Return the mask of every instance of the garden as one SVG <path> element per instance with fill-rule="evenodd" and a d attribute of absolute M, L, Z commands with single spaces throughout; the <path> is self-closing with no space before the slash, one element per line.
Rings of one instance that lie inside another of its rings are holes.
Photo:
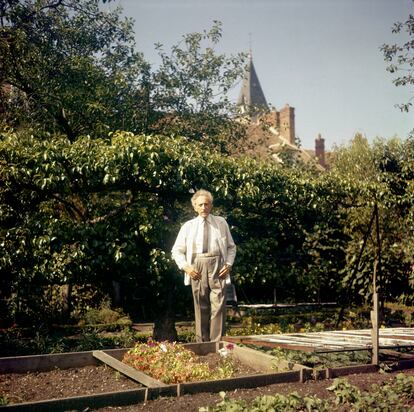
<path fill-rule="evenodd" d="M 193 298 L 169 253 L 182 223 L 195 215 L 189 200 L 196 189 L 205 188 L 214 195 L 214 213 L 226 218 L 238 249 L 231 278 L 239 299 L 228 304 L 227 337 L 306 332 L 371 329 L 373 300 L 377 308 L 377 322 L 380 328 L 414 327 L 414 137 L 367 140 L 361 133 L 351 137 L 349 144 L 334 149 L 330 168 L 323 172 L 286 155 L 283 165 L 254 156 L 246 143 L 249 120 L 241 116 L 225 95 L 243 75 L 246 55 L 227 56 L 216 53 L 223 29 L 218 21 L 207 31 L 187 34 L 168 52 L 157 44 L 161 65 L 154 69 L 134 47 L 132 24 L 118 10 L 102 13 L 96 0 L 2 2 L 0 9 L 0 53 L 3 57 L 0 90 L 0 355 L 0 400 L 5 410 L 26 402 L 47 401 L 50 409 L 75 409 L 69 398 L 83 397 L 83 408 L 105 408 L 112 403 L 133 410 L 166 410 L 171 409 L 215 411 L 292 410 L 332 410 L 333 406 L 352 410 L 410 410 L 413 406 L 413 369 L 406 368 L 400 376 L 395 368 L 412 355 L 412 348 L 396 348 L 392 360 L 384 351 L 375 365 L 371 351 L 350 351 L 324 354 L 225 342 L 200 352 L 183 350 L 194 345 Z M 326 370 L 363 365 L 367 372 L 333 380 Z M 257 365 L 245 365 L 250 355 Z"/>
<path fill-rule="evenodd" d="M 400 371 L 392 369 L 398 362 L 385 357 L 381 360 L 380 371 L 360 371 L 345 377 L 326 379 L 316 378 L 317 374 L 328 368 L 340 368 L 346 366 L 371 365 L 371 351 L 356 351 L 333 353 L 311 353 L 291 350 L 249 347 L 255 351 L 271 356 L 272 360 L 266 359 L 269 369 L 266 373 L 274 375 L 292 372 L 294 364 L 309 369 L 313 375 L 304 382 L 292 382 L 290 378 L 285 382 L 271 383 L 268 374 L 266 384 L 254 378 L 263 376 L 264 371 L 257 368 L 259 363 L 256 357 L 252 366 L 233 357 L 234 345 L 226 342 L 218 351 L 198 355 L 184 347 L 194 340 L 193 325 L 188 321 L 177 322 L 178 342 L 159 342 L 152 340 L 152 324 L 135 324 L 120 311 L 114 311 L 106 307 L 92 310 L 88 319 L 102 323 L 73 325 L 62 330 L 47 331 L 42 339 L 39 330 L 34 338 L 29 332 L 16 328 L 9 329 L 8 342 L 2 340 L 2 348 L 9 348 L 9 356 L 20 354 L 83 353 L 100 350 L 110 354 L 123 348 L 122 356 L 116 355 L 120 360 L 151 377 L 166 384 L 184 383 L 181 396 L 161 395 L 135 401 L 133 406 L 122 406 L 122 410 L 166 410 L 178 408 L 194 412 L 203 407 L 209 410 L 264 410 L 272 405 L 293 410 L 300 410 L 307 405 L 317 410 L 329 410 L 335 405 L 355 405 L 363 410 L 370 404 L 372 408 L 388 404 L 395 410 L 412 407 L 413 369 Z M 142 390 L 146 386 L 105 363 L 99 362 L 92 365 L 60 368 L 44 371 L 40 368 L 30 373 L 6 373 L 1 375 L 0 384 L 3 403 L 10 404 L 79 397 L 118 392 Z M 308 308 L 293 306 L 282 311 L 276 308 L 252 310 L 241 319 L 228 317 L 228 336 L 250 335 L 328 329 L 330 325 L 334 326 L 340 311 L 339 307 L 315 307 L 311 313 Z M 386 309 L 388 326 L 407 326 L 412 308 L 392 305 Z M 346 312 L 341 328 L 355 329 L 368 326 L 369 322 L 367 311 L 354 309 Z M 218 382 L 220 389 L 199 389 L 192 393 L 184 392 L 186 382 Z M 237 382 L 237 377 L 253 379 L 251 384 Z M 232 377 L 236 388 L 228 385 Z M 412 355 L 412 349 L 400 352 Z M 99 408 L 100 403 L 94 400 L 92 404 Z M 326 326 L 317 320 L 326 320 Z M 63 405 L 54 405 L 55 411 Z"/>

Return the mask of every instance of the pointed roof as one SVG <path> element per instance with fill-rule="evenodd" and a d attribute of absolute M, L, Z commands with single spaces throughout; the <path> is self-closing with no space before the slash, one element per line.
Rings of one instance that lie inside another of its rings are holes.
<path fill-rule="evenodd" d="M 254 66 L 252 58 L 252 54 L 250 52 L 249 57 L 249 63 L 245 75 L 241 91 L 237 101 L 237 106 L 252 107 L 263 107 L 267 108 L 267 103 L 257 75 Z"/>

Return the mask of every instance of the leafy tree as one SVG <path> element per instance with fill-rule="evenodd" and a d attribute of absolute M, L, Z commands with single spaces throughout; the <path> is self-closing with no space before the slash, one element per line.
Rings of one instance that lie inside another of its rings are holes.
<path fill-rule="evenodd" d="M 346 261 L 342 282 L 345 288 L 360 296 L 362 301 L 368 301 L 372 292 L 372 277 L 375 260 L 380 261 L 379 288 L 383 299 L 392 299 L 402 295 L 408 290 L 412 268 L 413 229 L 412 220 L 413 206 L 411 189 L 413 176 L 409 169 L 413 156 L 411 138 L 404 142 L 398 139 L 389 140 L 377 139 L 371 146 L 362 135 L 356 135 L 351 145 L 338 151 L 331 174 L 345 189 L 348 195 L 343 205 L 344 212 L 343 229 L 344 233 L 349 239 L 345 248 Z M 376 231 L 374 210 L 379 211 L 379 243 Z"/>
<path fill-rule="evenodd" d="M 65 133 L 71 141 L 82 135 L 100 136 L 119 128 L 134 129 L 136 120 L 134 115 L 135 103 L 140 97 L 138 85 L 147 66 L 140 53 L 135 53 L 131 19 L 120 19 L 120 9 L 110 12 L 100 12 L 98 2 L 94 0 L 0 0 L 0 52 L 2 56 L 0 82 L 4 92 L 0 104 L 5 112 L 6 122 L 12 125 L 25 125 L 51 133 L 57 132 Z"/>
<path fill-rule="evenodd" d="M 309 286 L 313 283 L 309 271 L 313 257 L 313 249 L 309 244 L 310 238 L 325 221 L 327 227 L 331 219 L 323 212 L 330 211 L 336 207 L 332 196 L 327 196 L 323 187 L 311 174 L 307 174 L 303 171 L 280 169 L 277 165 L 251 160 L 245 161 L 235 175 L 240 180 L 230 185 L 238 188 L 234 203 L 228 207 L 228 214 L 235 226 L 234 230 L 238 246 L 237 263 L 234 276 L 237 282 L 252 289 L 258 288 L 261 300 L 273 301 L 275 291 L 278 299 L 296 301 L 318 300 Z M 337 258 L 333 261 L 338 265 L 341 259 Z M 328 288 L 330 283 L 321 280 Z M 319 269 L 315 267 L 315 273 Z"/>
<path fill-rule="evenodd" d="M 387 69 L 390 73 L 398 75 L 394 78 L 393 83 L 397 86 L 414 86 L 414 15 L 410 14 L 408 18 L 405 22 L 398 22 L 393 25 L 392 29 L 392 33 L 397 34 L 401 34 L 405 32 L 408 36 L 403 44 L 392 44 L 390 45 L 384 44 L 380 47 L 386 61 L 389 62 Z M 411 101 L 414 97 L 413 95 L 408 102 L 397 105 L 400 109 L 402 111 L 408 112 L 413 103 Z"/>
<path fill-rule="evenodd" d="M 211 29 L 202 33 L 191 33 L 183 36 L 181 42 L 172 46 L 170 54 L 165 51 L 162 44 L 155 44 L 161 60 L 161 64 L 159 68 L 153 71 L 148 84 L 148 91 L 149 115 L 153 117 L 152 121 L 148 121 L 148 127 L 144 132 L 154 132 L 162 134 L 176 134 L 186 136 L 192 139 L 215 145 L 227 150 L 234 149 L 234 144 L 240 146 L 240 139 L 244 137 L 245 125 L 234 120 L 237 114 L 236 105 L 228 100 L 227 93 L 241 79 L 244 73 L 246 55 L 241 53 L 228 57 L 223 54 L 216 54 L 215 49 L 222 36 L 221 22 L 215 21 Z"/>
<path fill-rule="evenodd" d="M 229 221 L 239 249 L 233 279 L 240 285 L 260 285 L 271 296 L 274 288 L 284 300 L 319 300 L 322 295 L 336 296 L 347 288 L 368 298 L 372 264 L 378 250 L 370 229 L 373 204 L 377 205 L 381 215 L 382 267 L 381 288 L 386 297 L 397 297 L 407 286 L 412 264 L 414 215 L 412 175 L 414 154 L 412 141 L 378 141 L 371 148 L 362 136 L 355 137 L 352 147 L 339 150 L 334 169 L 321 177 L 304 170 L 292 170 L 244 156 L 232 157 L 222 156 L 244 134 L 244 125 L 236 120 L 225 94 L 241 73 L 242 55 L 229 58 L 215 53 L 214 48 L 221 36 L 221 26 L 216 22 L 210 31 L 186 35 L 169 55 L 158 44 L 161 66 L 154 71 L 133 48 L 131 22 L 120 20 L 119 12 L 102 13 L 94 0 L 44 0 L 19 2 L 0 0 L 2 69 L 1 84 L 12 85 L 12 93 L 3 92 L 3 119 L 17 130 L 4 132 L 0 138 L 0 299 L 15 319 L 32 323 L 40 311 L 56 317 L 61 309 L 51 291 L 56 285 L 93 285 L 106 292 L 116 280 L 124 290 L 122 305 L 129 311 L 144 316 L 144 308 L 153 310 L 148 316 L 155 318 L 157 327 L 173 316 L 175 310 L 191 308 L 191 294 L 183 292 L 182 279 L 168 254 L 180 224 L 193 214 L 189 201 L 189 192 L 202 187 L 211 190 L 216 197 L 215 206 Z M 367 236 L 366 246 L 361 253 L 361 239 Z"/>
<path fill-rule="evenodd" d="M 373 149 L 361 142 L 356 155 L 376 159 L 369 169 L 366 163 L 360 166 L 366 181 L 361 183 L 359 174 L 345 165 L 358 165 L 351 150 L 344 150 L 337 154 L 338 160 L 344 167 L 318 178 L 282 169 L 273 164 L 244 157 L 223 157 L 220 151 L 207 149 L 204 144 L 180 137 L 134 135 L 126 132 L 116 132 L 109 141 L 84 137 L 73 143 L 63 136 L 45 140 L 18 133 L 5 133 L 0 143 L 0 289 L 8 310 L 18 320 L 33 319 L 40 310 L 53 314 L 54 308 L 49 306 L 52 285 L 92 285 L 109 293 L 113 280 L 119 281 L 124 292 L 121 304 L 130 313 L 155 319 L 158 327 L 181 308 L 184 313 L 191 308 L 191 297 L 183 288 L 182 279 L 169 254 L 180 224 L 193 215 L 189 201 L 190 191 L 203 187 L 212 191 L 216 198 L 215 209 L 227 218 L 238 246 L 238 256 L 233 274 L 234 283 L 263 292 L 259 299 L 272 300 L 275 287 L 283 300 L 317 300 L 322 296 L 337 297 L 342 287 L 358 293 L 366 300 L 370 295 L 370 283 L 377 244 L 368 230 L 373 201 L 377 201 L 381 219 L 382 261 L 380 283 L 383 296 L 394 298 L 408 290 L 412 261 L 413 194 L 412 175 L 413 143 L 377 145 Z M 354 267 L 366 232 L 369 237 L 356 271 Z M 385 164 L 390 170 L 381 171 Z M 396 161 L 397 169 L 391 167 Z"/>
<path fill-rule="evenodd" d="M 3 298 L 18 318 L 38 312 L 40 306 L 47 306 L 49 288 L 53 285 L 95 284 L 103 290 L 109 290 L 112 281 L 117 280 L 127 292 L 123 305 L 130 311 L 140 312 L 135 304 L 153 308 L 151 316 L 161 320 L 168 309 L 177 308 L 176 300 L 182 288 L 182 279 L 168 254 L 181 223 L 192 215 L 188 192 L 205 186 L 217 196 L 216 207 L 229 221 L 240 251 L 233 279 L 240 284 L 256 284 L 280 288 L 284 297 L 295 297 L 300 273 L 308 258 L 302 247 L 305 238 L 324 217 L 315 205 L 321 202 L 314 194 L 314 188 L 306 179 L 282 170 L 275 165 L 243 157 L 223 158 L 221 152 L 207 149 L 204 144 L 177 137 L 134 135 L 120 132 L 112 135 L 111 141 L 83 137 L 72 143 L 63 136 L 45 140 L 19 134 L 5 134 L 0 144 L 0 201 L 1 277 Z M 180 301 L 188 304 L 189 295 Z"/>
<path fill-rule="evenodd" d="M 173 46 L 169 56 L 160 44 L 156 45 L 161 59 L 161 66 L 155 69 L 145 62 L 141 53 L 136 53 L 131 19 L 121 19 L 119 8 L 110 12 L 100 10 L 98 1 L 92 0 L 25 0 L 21 2 L 0 0 L 0 51 L 2 55 L 0 82 L 2 89 L 0 105 L 3 109 L 3 123 L 13 126 L 26 126 L 49 133 L 63 133 L 72 141 L 81 136 L 104 137 L 112 130 L 127 130 L 136 133 L 158 133 L 170 135 L 181 135 L 229 150 L 244 136 L 244 126 L 235 119 L 235 105 L 229 101 L 226 94 L 242 75 L 245 55 L 229 56 L 216 53 L 214 49 L 222 35 L 221 24 L 216 21 L 209 31 L 184 35 L 181 43 Z"/>

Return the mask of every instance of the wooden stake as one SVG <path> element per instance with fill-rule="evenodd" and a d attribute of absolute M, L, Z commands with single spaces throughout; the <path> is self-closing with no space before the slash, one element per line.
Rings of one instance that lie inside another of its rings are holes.
<path fill-rule="evenodd" d="M 371 329 L 372 345 L 372 364 L 377 365 L 379 364 L 379 303 L 378 294 L 376 290 L 376 278 L 377 272 L 378 260 L 375 260 L 374 264 L 373 285 L 373 309 L 370 314 L 371 315 L 372 331 Z"/>

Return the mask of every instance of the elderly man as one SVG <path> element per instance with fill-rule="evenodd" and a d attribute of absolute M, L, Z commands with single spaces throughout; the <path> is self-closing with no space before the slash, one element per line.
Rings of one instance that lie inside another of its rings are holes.
<path fill-rule="evenodd" d="M 184 282 L 187 286 L 191 284 L 194 302 L 196 337 L 196 342 L 219 341 L 225 332 L 226 308 L 226 284 L 230 282 L 230 273 L 236 254 L 236 247 L 225 219 L 221 217 L 210 215 L 214 201 L 211 193 L 205 190 L 198 190 L 192 197 L 191 201 L 194 209 L 199 216 L 184 223 L 180 230 L 172 250 L 172 255 L 179 268 L 185 272 Z"/>

